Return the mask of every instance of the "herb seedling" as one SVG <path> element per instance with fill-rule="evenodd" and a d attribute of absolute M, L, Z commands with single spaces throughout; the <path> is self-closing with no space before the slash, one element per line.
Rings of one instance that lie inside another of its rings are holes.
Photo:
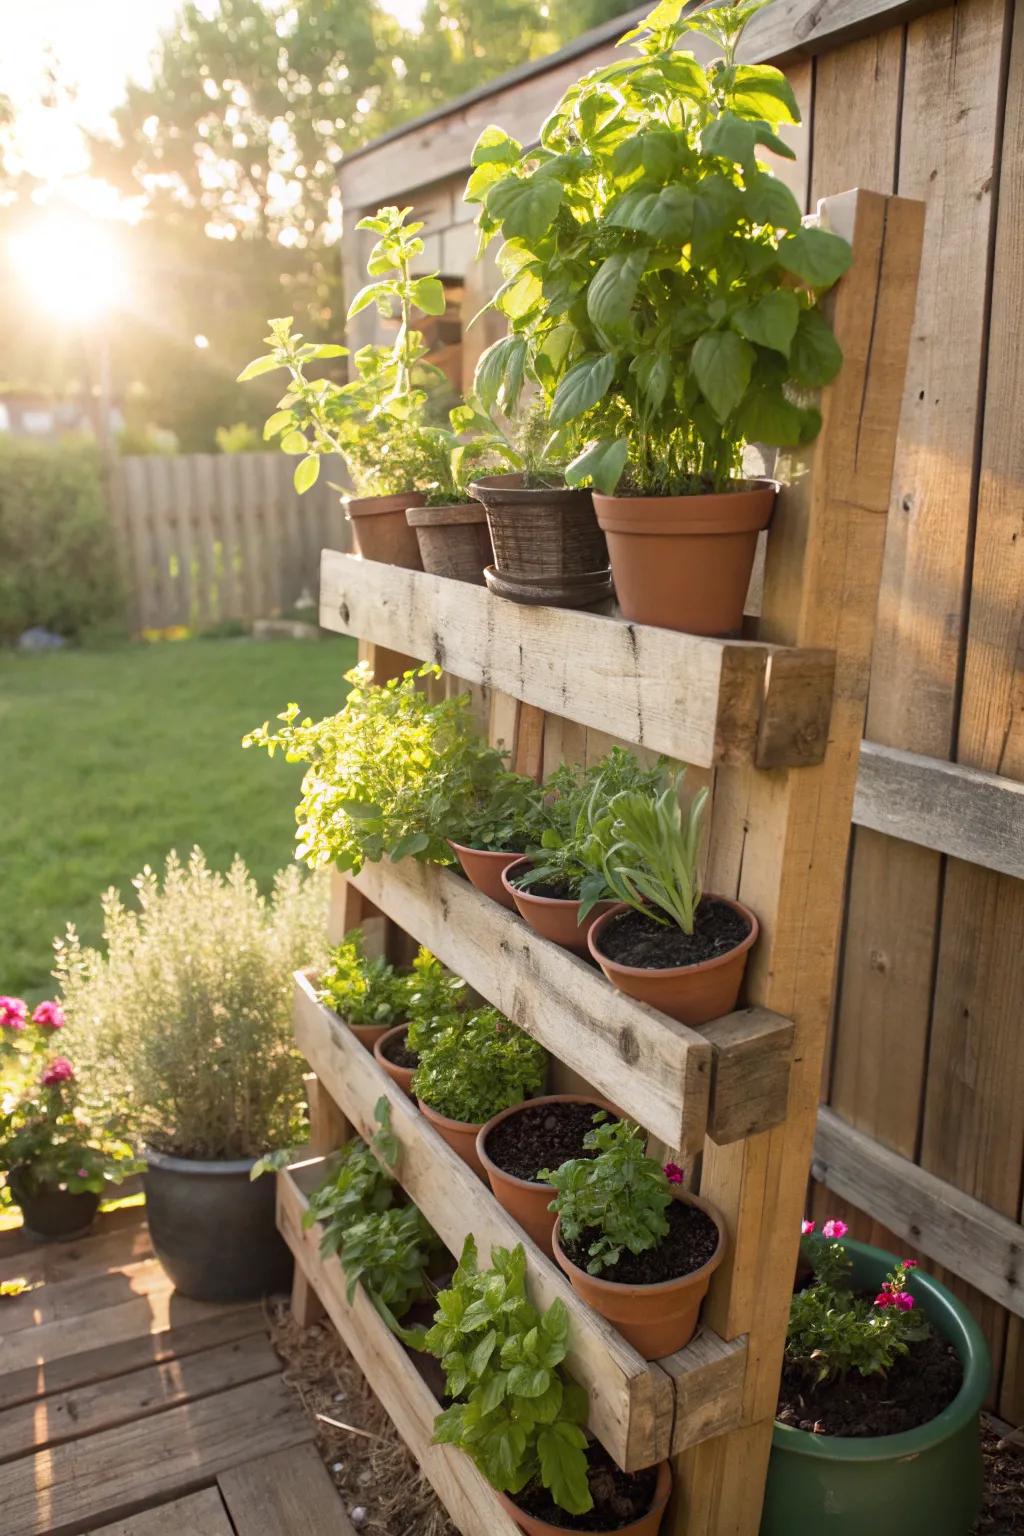
<path fill-rule="evenodd" d="M 626 1120 L 609 1121 L 604 1110 L 595 1115 L 595 1126 L 584 1138 L 584 1148 L 597 1151 L 597 1157 L 571 1159 L 555 1170 L 541 1170 L 537 1178 L 551 1184 L 557 1193 L 549 1208 L 558 1214 L 562 1237 L 573 1244 L 589 1234 L 587 1272 L 595 1275 L 616 1263 L 624 1248 L 635 1255 L 649 1250 L 669 1233 L 666 1212 L 672 1200 L 669 1177 L 661 1165 L 645 1154 L 644 1135 L 639 1126 Z"/>
<path fill-rule="evenodd" d="M 536 1094 L 543 1086 L 548 1058 L 543 1048 L 496 1009 L 486 1007 L 437 1031 L 419 1047 L 420 1059 L 412 1084 L 416 1096 L 434 1110 L 448 1118 L 468 1124 L 481 1124 L 500 1111 Z"/>
<path fill-rule="evenodd" d="M 594 858 L 613 897 L 658 922 L 674 922 L 686 935 L 692 935 L 702 891 L 699 863 L 701 827 L 708 800 L 706 786 L 697 791 L 684 817 L 678 796 L 685 769 L 669 779 L 661 793 L 654 797 L 641 791 L 627 790 L 612 797 L 603 807 L 595 802 L 590 808 L 590 833 L 593 840 Z"/>

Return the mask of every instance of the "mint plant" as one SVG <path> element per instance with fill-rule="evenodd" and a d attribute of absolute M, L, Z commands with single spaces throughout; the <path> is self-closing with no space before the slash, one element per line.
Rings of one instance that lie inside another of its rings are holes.
<path fill-rule="evenodd" d="M 587 445 L 568 467 L 567 480 L 612 494 L 623 478 L 634 493 L 660 495 L 724 490 L 739 473 L 745 441 L 789 447 L 810 441 L 820 429 L 820 415 L 804 394 L 827 383 L 841 367 L 841 353 L 818 301 L 850 264 L 850 247 L 832 232 L 803 226 L 798 202 L 762 161 L 762 149 L 793 159 L 778 129 L 799 121 L 798 105 L 784 76 L 772 66 L 738 64 L 736 51 L 745 26 L 766 0 L 685 12 L 684 0 L 661 0 L 644 22 L 624 36 L 635 56 L 600 68 L 570 86 L 541 128 L 539 145 L 524 147 L 498 127 L 485 128 L 474 150 L 465 200 L 478 204 L 482 246 L 500 231 L 503 282 L 494 301 L 511 330 L 481 357 L 474 386 L 483 403 L 513 410 L 526 380 L 536 385 L 549 403 L 551 425 L 581 433 Z M 688 32 L 711 39 L 721 53 L 706 66 L 678 46 Z"/>
<path fill-rule="evenodd" d="M 339 1257 L 346 1276 L 346 1295 L 351 1303 L 357 1284 L 362 1284 L 368 1296 L 386 1320 L 403 1318 L 413 1304 L 426 1299 L 432 1294 L 428 1276 L 429 1266 L 443 1245 L 416 1205 L 404 1205 L 370 1213 L 348 1225 L 342 1235 Z"/>
<path fill-rule="evenodd" d="M 482 1124 L 503 1109 L 519 1103 L 539 1092 L 546 1076 L 547 1056 L 542 1046 L 493 1007 L 485 1007 L 434 1032 L 432 1037 L 413 1047 L 421 1053 L 412 1084 L 414 1092 L 423 1103 L 448 1118 L 468 1124 Z"/>
<path fill-rule="evenodd" d="M 341 386 L 327 379 L 309 380 L 305 374 L 309 363 L 350 355 L 342 345 L 305 343 L 289 318 L 270 320 L 269 352 L 251 361 L 238 377 L 241 383 L 278 369 L 288 370 L 290 385 L 264 426 L 264 439 L 279 438 L 284 453 L 301 456 L 294 475 L 295 488 L 302 493 L 317 481 L 322 454 L 341 453 L 359 496 L 379 496 L 418 490 L 437 503 L 459 499 L 451 474 L 452 435 L 429 423 L 430 393 L 448 385 L 442 372 L 425 361 L 427 350 L 421 333 L 413 329 L 413 314 L 443 315 L 447 301 L 439 275 L 412 276 L 412 263 L 423 253 L 422 222 L 406 222 L 411 209 L 390 206 L 360 220 L 355 228 L 378 235 L 367 264 L 371 281 L 354 296 L 348 312 L 349 320 L 373 303 L 384 317 L 399 317 L 399 329 L 393 346 L 365 346 L 353 355 L 354 377 Z"/>
<path fill-rule="evenodd" d="M 586 1234 L 596 1234 L 587 1249 L 587 1272 L 596 1275 L 617 1262 L 624 1248 L 636 1255 L 653 1248 L 670 1231 L 666 1213 L 672 1199 L 669 1173 L 645 1152 L 645 1135 L 637 1124 L 624 1120 L 609 1121 L 604 1110 L 596 1113 L 594 1128 L 584 1137 L 584 1147 L 597 1153 L 596 1157 L 571 1159 L 555 1170 L 540 1170 L 538 1179 L 550 1183 L 557 1193 L 549 1208 L 558 1214 L 562 1239 L 575 1244 Z"/>
<path fill-rule="evenodd" d="M 560 1299 L 542 1313 L 527 1299 L 525 1279 L 526 1265 L 523 1247 L 491 1250 L 492 1268 L 480 1270 L 474 1238 L 469 1235 L 450 1288 L 438 1294 L 434 1326 L 414 1340 L 440 1360 L 446 1376 L 446 1393 L 454 1402 L 435 1419 L 434 1442 L 458 1446 L 468 1454 L 493 1487 L 513 1496 L 537 1478 L 560 1507 L 573 1514 L 583 1514 L 593 1507 L 587 1479 L 586 1441 L 587 1394 L 562 1369 L 568 1346 L 569 1317 Z"/>
<path fill-rule="evenodd" d="M 323 1228 L 321 1252 L 326 1256 L 339 1252 L 349 1228 L 369 1216 L 391 1209 L 400 1190 L 390 1170 L 398 1163 L 399 1147 L 390 1125 L 390 1106 L 383 1096 L 374 1108 L 378 1127 L 369 1145 L 360 1138 L 354 1138 L 343 1145 L 321 1185 L 311 1194 L 303 1220 L 305 1228 L 319 1223 Z"/>
<path fill-rule="evenodd" d="M 709 793 L 705 786 L 696 793 L 684 817 L 678 797 L 685 770 L 670 778 L 656 798 L 642 791 L 625 790 L 615 795 L 603 806 L 595 802 L 589 807 L 590 855 L 599 865 L 607 889 L 614 898 L 660 923 L 673 922 L 687 935 L 692 935 L 702 890 L 699 862 L 701 829 Z"/>

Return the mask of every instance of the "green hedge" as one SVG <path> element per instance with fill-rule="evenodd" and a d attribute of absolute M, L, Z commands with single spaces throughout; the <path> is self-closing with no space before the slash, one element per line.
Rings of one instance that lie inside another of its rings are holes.
<path fill-rule="evenodd" d="M 102 493 L 99 453 L 88 443 L 42 443 L 0 435 L 0 642 L 11 643 L 26 629 L 38 625 L 75 640 L 91 629 L 108 629 L 122 619 L 123 603 L 112 523 Z"/>

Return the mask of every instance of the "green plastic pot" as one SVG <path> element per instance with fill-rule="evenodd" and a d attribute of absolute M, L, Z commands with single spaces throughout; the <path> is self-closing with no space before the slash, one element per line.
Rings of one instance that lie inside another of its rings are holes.
<path fill-rule="evenodd" d="M 920 1269 L 909 1276 L 909 1288 L 936 1330 L 950 1341 L 962 1361 L 964 1376 L 959 1395 L 939 1416 L 916 1429 L 893 1435 L 854 1439 L 817 1435 L 779 1424 L 775 1425 L 760 1536 L 969 1536 L 980 1510 L 983 1478 L 978 1415 L 987 1392 L 991 1365 L 987 1346 L 975 1319 L 951 1292 Z M 852 1258 L 854 1283 L 859 1289 L 877 1291 L 896 1260 L 894 1254 L 847 1239 L 844 1245 Z"/>

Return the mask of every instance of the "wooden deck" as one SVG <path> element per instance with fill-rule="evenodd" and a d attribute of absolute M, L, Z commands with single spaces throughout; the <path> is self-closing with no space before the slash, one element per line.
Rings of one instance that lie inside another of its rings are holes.
<path fill-rule="evenodd" d="M 101 1217 L 92 1236 L 69 1244 L 40 1245 L 27 1242 L 18 1230 L 0 1233 L 0 1280 L 24 1279 L 32 1289 L 0 1300 L 0 1531 L 6 1536 L 347 1536 L 355 1533 L 314 1445 L 312 1424 L 281 1377 L 281 1365 L 269 1342 L 263 1309 L 257 1305 L 224 1307 L 177 1297 L 151 1251 L 142 1209 L 127 1208 Z"/>

